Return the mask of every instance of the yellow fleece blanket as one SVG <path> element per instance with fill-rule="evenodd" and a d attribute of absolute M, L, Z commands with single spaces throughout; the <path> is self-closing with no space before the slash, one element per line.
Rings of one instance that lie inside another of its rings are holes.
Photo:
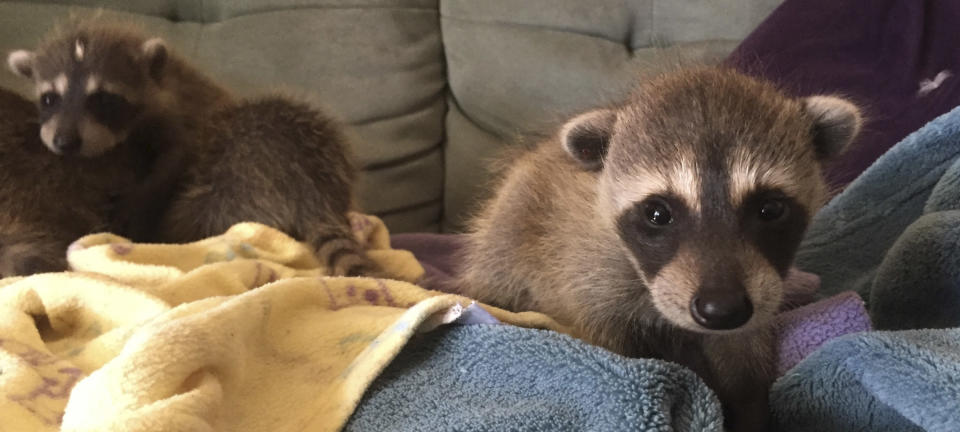
<path fill-rule="evenodd" d="M 91 235 L 78 240 L 67 253 L 73 271 L 0 280 L 0 432 L 47 430 L 88 431 L 316 431 L 341 429 L 369 385 L 414 333 L 454 320 L 470 299 L 431 291 L 397 280 L 324 277 L 325 270 L 306 247 L 271 227 L 242 222 L 220 236 L 185 245 L 137 245 L 112 234 Z M 410 252 L 389 249 L 389 236 L 381 221 L 371 216 L 351 215 L 355 233 L 369 247 L 371 256 L 398 279 L 415 282 L 424 272 Z M 485 306 L 499 320 L 523 326 L 564 330 L 549 318 L 535 313 L 514 314 Z"/>

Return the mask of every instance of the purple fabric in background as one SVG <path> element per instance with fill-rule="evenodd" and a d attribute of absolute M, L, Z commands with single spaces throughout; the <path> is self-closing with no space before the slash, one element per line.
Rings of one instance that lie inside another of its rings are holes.
<path fill-rule="evenodd" d="M 867 119 L 864 131 L 848 152 L 827 170 L 831 185 L 844 187 L 887 150 L 907 135 L 960 103 L 960 1 L 948 0 L 786 0 L 727 59 L 728 63 L 747 73 L 771 80 L 799 96 L 828 93 L 845 95 L 862 106 Z"/>
<path fill-rule="evenodd" d="M 453 277 L 456 271 L 456 256 L 464 239 L 464 235 L 450 234 L 418 233 L 408 233 L 391 235 L 391 248 L 411 251 L 425 269 L 425 274 L 420 285 L 428 289 L 457 294 L 461 293 L 453 283 Z"/>
<path fill-rule="evenodd" d="M 871 323 L 863 301 L 857 293 L 849 291 L 788 311 L 777 316 L 777 320 L 780 344 L 777 366 L 778 377 L 782 375 L 830 339 L 851 333 L 867 331 L 871 329 Z"/>

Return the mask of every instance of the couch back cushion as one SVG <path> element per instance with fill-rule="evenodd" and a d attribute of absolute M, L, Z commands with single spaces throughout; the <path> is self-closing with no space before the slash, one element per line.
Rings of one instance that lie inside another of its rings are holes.
<path fill-rule="evenodd" d="M 357 192 L 364 210 L 381 216 L 394 232 L 459 230 L 489 185 L 488 163 L 497 152 L 520 137 L 551 130 L 569 114 L 618 98 L 639 72 L 653 68 L 661 61 L 717 59 L 729 52 L 781 0 L 629 0 L 291 0 L 210 0 L 201 2 L 172 0 L 85 0 L 63 1 L 26 0 L 0 3 L 0 52 L 32 46 L 53 24 L 73 11 L 88 12 L 103 6 L 109 13 L 141 22 L 147 30 L 167 39 L 178 51 L 243 96 L 279 90 L 311 101 L 351 125 L 356 159 L 364 172 Z M 0 85 L 28 93 L 29 84 L 6 72 L 0 74 Z M 666 46 L 668 50 L 653 50 L 654 45 Z"/>

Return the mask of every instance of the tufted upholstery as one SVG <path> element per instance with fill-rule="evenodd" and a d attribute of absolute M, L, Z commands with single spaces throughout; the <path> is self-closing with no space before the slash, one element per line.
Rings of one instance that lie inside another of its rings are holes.
<path fill-rule="evenodd" d="M 381 216 L 393 231 L 457 231 L 489 181 L 484 165 L 499 150 L 522 135 L 549 130 L 569 114 L 618 97 L 638 71 L 650 69 L 665 59 L 711 60 L 724 56 L 778 4 L 780 0 L 209 0 L 84 0 L 62 1 L 26 0 L 0 3 L 0 52 L 32 46 L 54 21 L 73 11 L 99 6 L 144 23 L 148 29 L 164 37 L 182 53 L 241 94 L 253 94 L 278 88 L 310 99 L 351 124 L 356 138 L 355 153 L 365 172 L 358 192 L 364 209 Z M 0 73 L 0 85 L 27 92 L 27 84 L 8 73 Z M 654 53 L 653 45 L 669 48 Z"/>

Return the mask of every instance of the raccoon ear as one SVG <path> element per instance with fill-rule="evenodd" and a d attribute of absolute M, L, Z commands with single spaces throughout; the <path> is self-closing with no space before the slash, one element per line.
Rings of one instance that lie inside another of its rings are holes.
<path fill-rule="evenodd" d="M 142 46 L 143 55 L 148 67 L 149 74 L 154 80 L 159 82 L 162 78 L 163 70 L 166 65 L 168 55 L 165 41 L 159 38 L 153 38 L 144 42 Z"/>
<path fill-rule="evenodd" d="M 803 100 L 806 110 L 814 119 L 813 137 L 817 155 L 820 160 L 827 160 L 837 156 L 845 150 L 858 134 L 862 123 L 860 111 L 855 105 L 844 99 L 832 96 L 811 96 Z"/>
<path fill-rule="evenodd" d="M 32 78 L 35 60 L 36 56 L 33 52 L 25 50 L 16 50 L 8 54 L 7 60 L 8 66 L 11 71 L 19 76 L 26 78 Z"/>
<path fill-rule="evenodd" d="M 588 170 L 599 170 L 602 166 L 605 157 L 616 120 L 616 111 L 608 109 L 599 109 L 579 115 L 566 123 L 561 130 L 561 142 L 565 150 L 584 168 Z"/>

